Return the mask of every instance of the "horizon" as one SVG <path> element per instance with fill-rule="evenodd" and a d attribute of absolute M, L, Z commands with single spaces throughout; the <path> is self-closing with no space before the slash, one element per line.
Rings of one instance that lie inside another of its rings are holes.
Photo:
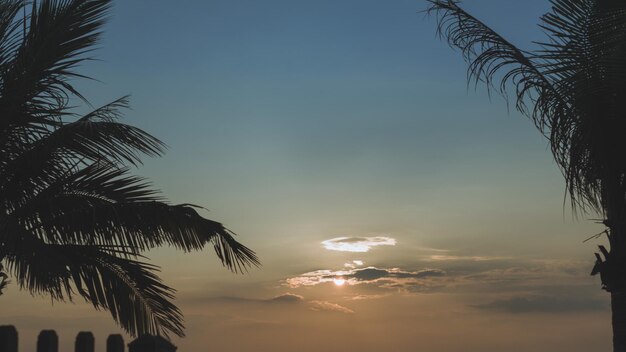
<path fill-rule="evenodd" d="M 593 251 L 602 240 L 583 241 L 604 229 L 589 215 L 573 216 L 562 175 L 552 158 L 547 140 L 505 100 L 466 83 L 466 62 L 436 35 L 435 19 L 425 15 L 426 1 L 366 1 L 210 0 L 175 6 L 170 2 L 115 2 L 95 58 L 77 71 L 99 81 L 77 80 L 76 85 L 95 107 L 131 93 L 131 109 L 124 112 L 123 122 L 142 128 L 169 145 L 164 157 L 148 158 L 133 172 L 149 179 L 174 204 L 199 204 L 201 215 L 220 222 L 237 234 L 237 240 L 257 252 L 263 265 L 239 276 L 222 267 L 211 248 L 187 254 L 165 246 L 146 253 L 151 263 L 159 265 L 164 282 L 177 290 L 175 302 L 184 313 L 186 338 L 171 338 L 180 351 L 377 351 L 479 352 L 564 350 L 578 352 L 611 348 L 610 297 L 601 288 L 600 278 L 589 276 L 594 263 Z M 50 297 L 33 297 L 12 282 L 2 297 L 3 324 L 17 326 L 20 351 L 34 350 L 38 331 L 52 328 L 59 334 L 60 350 L 70 350 L 79 331 L 94 332 L 97 352 L 103 352 L 108 334 L 123 334 L 126 344 L 132 340 L 108 315 L 81 301 L 50 304 Z M 465 1 L 463 7 L 523 48 L 536 48 L 532 41 L 546 38 L 537 24 L 550 5 L 544 0 Z"/>

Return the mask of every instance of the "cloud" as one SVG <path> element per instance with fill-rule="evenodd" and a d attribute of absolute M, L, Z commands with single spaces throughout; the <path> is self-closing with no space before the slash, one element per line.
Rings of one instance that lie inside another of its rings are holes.
<path fill-rule="evenodd" d="M 379 279 L 384 277 L 388 277 L 390 274 L 390 270 L 386 269 L 380 269 L 373 267 L 369 267 L 364 269 L 354 270 L 352 274 L 345 276 L 349 278 L 354 278 L 360 281 L 371 281 Z"/>
<path fill-rule="evenodd" d="M 507 260 L 512 259 L 511 257 L 499 256 L 470 256 L 448 255 L 432 255 L 426 258 L 427 260 L 438 261 L 486 261 Z"/>
<path fill-rule="evenodd" d="M 269 299 L 258 299 L 235 297 L 220 297 L 219 300 L 239 303 L 256 304 L 262 305 L 267 307 L 272 306 L 276 307 L 281 306 L 288 307 L 308 307 L 308 309 L 313 311 L 334 312 L 349 314 L 353 314 L 354 311 L 338 304 L 319 300 L 306 300 L 303 296 L 291 293 L 284 293 Z"/>
<path fill-rule="evenodd" d="M 284 293 L 268 299 L 258 298 L 250 298 L 235 296 L 225 296 L 210 298 L 209 299 L 223 302 L 244 303 L 298 303 L 304 301 L 304 297 L 300 295 L 289 293 Z M 207 297 L 202 300 L 207 300 Z"/>
<path fill-rule="evenodd" d="M 285 293 L 272 298 L 273 299 L 265 300 L 269 302 L 288 303 L 299 303 L 303 301 L 304 297 L 300 295 L 289 293 Z"/>
<path fill-rule="evenodd" d="M 344 267 L 353 269 L 357 267 L 365 265 L 363 264 L 365 263 L 361 260 L 354 260 L 350 262 L 344 264 Z"/>
<path fill-rule="evenodd" d="M 312 311 L 327 312 L 335 312 L 347 314 L 354 314 L 353 310 L 335 303 L 321 300 L 307 300 L 301 295 L 291 293 L 287 292 L 268 299 L 260 299 L 236 297 L 219 297 L 213 299 L 225 302 L 250 304 L 254 304 L 266 307 L 273 307 L 277 309 L 280 307 L 293 307 L 293 309 L 303 309 L 307 308 Z"/>
<path fill-rule="evenodd" d="M 344 285 L 351 288 L 342 292 L 351 295 L 392 295 L 396 293 L 411 294 L 430 294 L 439 292 L 480 294 L 483 298 L 482 304 L 477 309 L 508 311 L 515 311 L 535 309 L 539 311 L 571 310 L 573 306 L 584 307 L 596 309 L 599 305 L 594 294 L 598 284 L 589 276 L 584 262 L 565 260 L 552 260 L 517 258 L 507 260 L 477 260 L 461 262 L 454 261 L 422 264 L 427 265 L 437 264 L 437 268 L 426 268 L 409 270 L 402 267 L 379 266 L 357 267 L 351 268 L 344 265 L 336 270 L 315 270 L 285 279 L 282 284 L 293 290 L 303 287 L 321 286 L 332 287 L 335 280 L 344 280 Z M 546 299 L 537 297 L 566 297 L 572 291 L 578 292 L 580 301 L 567 300 L 550 305 L 545 303 Z M 520 297 L 526 299 L 509 302 L 501 298 Z M 547 305 L 540 309 L 541 302 Z M 583 297 L 592 301 L 583 301 Z"/>
<path fill-rule="evenodd" d="M 385 269 L 380 269 L 373 267 L 369 267 L 367 268 L 354 270 L 352 274 L 344 276 L 348 278 L 354 278 L 360 281 L 373 281 L 382 278 L 412 278 L 416 279 L 429 277 L 444 276 L 446 272 L 436 269 L 427 269 L 413 272 L 409 271 L 403 271 L 397 268 Z"/>
<path fill-rule="evenodd" d="M 342 313 L 349 314 L 354 314 L 354 311 L 346 307 L 333 303 L 326 301 L 319 301 L 315 300 L 310 302 L 310 309 L 314 311 L 325 311 Z"/>
<path fill-rule="evenodd" d="M 406 271 L 395 268 L 382 269 L 373 267 L 364 268 L 340 271 L 320 270 L 304 273 L 299 276 L 287 279 L 286 284 L 293 288 L 304 286 L 312 286 L 332 282 L 337 278 L 341 278 L 345 279 L 348 285 L 354 285 L 366 283 L 380 283 L 379 287 L 392 287 L 389 285 L 394 283 L 398 284 L 427 278 L 444 276 L 446 272 L 436 269 L 426 269 L 418 271 Z"/>
<path fill-rule="evenodd" d="M 353 252 L 368 252 L 372 247 L 379 246 L 395 246 L 397 241 L 393 238 L 384 236 L 378 236 L 374 237 L 339 237 L 326 240 L 322 242 L 323 245 L 327 250 Z"/>
<path fill-rule="evenodd" d="M 369 295 L 365 294 L 362 294 L 358 295 L 350 297 L 345 297 L 347 298 L 345 299 L 358 301 L 363 300 L 367 300 L 378 299 L 383 298 L 388 296 L 388 294 L 371 294 Z"/>
<path fill-rule="evenodd" d="M 342 271 L 320 270 L 308 272 L 296 277 L 286 279 L 285 281 L 287 285 L 293 288 L 304 286 L 312 286 L 328 282 L 334 282 L 334 279 L 342 276 L 350 271 Z"/>
<path fill-rule="evenodd" d="M 489 303 L 478 305 L 473 305 L 472 307 L 483 310 L 487 310 L 511 313 L 529 313 L 534 312 L 553 313 L 574 312 L 587 311 L 604 310 L 608 309 L 608 302 L 595 299 L 587 299 L 558 296 L 532 296 L 528 297 L 514 297 L 507 299 L 495 300 Z"/>

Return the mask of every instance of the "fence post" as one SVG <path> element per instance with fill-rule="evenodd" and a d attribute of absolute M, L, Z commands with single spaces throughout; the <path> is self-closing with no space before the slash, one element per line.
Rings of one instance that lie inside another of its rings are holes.
<path fill-rule="evenodd" d="M 38 336 L 37 347 L 37 352 L 58 352 L 58 336 L 54 330 L 42 330 Z"/>
<path fill-rule="evenodd" d="M 0 326 L 0 351 L 7 352 L 18 352 L 18 334 L 16 328 L 12 325 L 8 325 L 4 326 Z"/>
<path fill-rule="evenodd" d="M 94 348 L 95 342 L 94 336 L 91 332 L 83 331 L 78 333 L 76 338 L 75 345 L 75 352 L 94 352 Z"/>
<path fill-rule="evenodd" d="M 106 344 L 106 352 L 124 352 L 125 346 L 124 348 L 124 344 L 123 337 L 119 334 L 112 334 L 108 336 Z"/>

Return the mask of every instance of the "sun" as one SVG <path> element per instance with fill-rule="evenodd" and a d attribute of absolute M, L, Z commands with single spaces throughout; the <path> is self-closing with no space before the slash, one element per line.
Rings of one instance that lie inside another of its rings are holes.
<path fill-rule="evenodd" d="M 342 278 L 335 278 L 333 281 L 336 286 L 343 286 L 345 284 L 346 280 Z"/>

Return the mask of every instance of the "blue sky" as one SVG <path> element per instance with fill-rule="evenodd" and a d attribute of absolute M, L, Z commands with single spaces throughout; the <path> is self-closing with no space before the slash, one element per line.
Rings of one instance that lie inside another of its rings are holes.
<path fill-rule="evenodd" d="M 376 350 L 413 351 L 416 345 L 432 351 L 457 351 L 464 346 L 473 351 L 529 351 L 551 345 L 575 352 L 609 346 L 608 299 L 600 291 L 598 281 L 588 277 L 594 245 L 581 241 L 601 229 L 583 217 L 576 222 L 563 204 L 564 185 L 546 142 L 529 123 L 495 94 L 490 100 L 482 86 L 476 91 L 466 84 L 466 66 L 460 55 L 435 36 L 435 20 L 419 12 L 426 8 L 426 1 L 273 1 L 116 1 L 96 61 L 86 64 L 82 72 L 99 80 L 77 84 L 96 106 L 130 93 L 132 107 L 124 121 L 143 128 L 166 142 L 170 147 L 165 157 L 148 160 L 136 173 L 149 177 L 175 203 L 195 203 L 211 209 L 206 216 L 224 223 L 260 255 L 264 267 L 241 277 L 226 272 L 209 252 L 185 255 L 166 248 L 149 254 L 162 268 L 166 282 L 179 289 L 178 301 L 187 317 L 188 338 L 176 341 L 181 350 L 197 349 L 210 337 L 223 350 L 306 350 L 317 335 L 327 350 Z M 466 0 L 462 6 L 525 49 L 544 37 L 536 25 L 540 15 L 548 9 L 548 0 Z M 29 306 L 32 312 L 18 319 L 27 339 L 45 326 L 48 313 L 65 317 L 67 323 L 58 329 L 68 342 L 84 321 L 102 335 L 116 329 L 103 315 L 83 305 L 50 305 L 12 288 L 6 298 L 15 305 L 6 315 L 14 318 L 18 308 Z M 320 242 L 341 237 L 364 239 L 383 236 L 398 240 L 395 246 L 379 246 L 364 254 L 326 250 Z M 330 282 L 308 286 L 288 285 L 302 278 L 322 280 L 341 275 L 357 280 L 336 288 Z M 392 321 L 385 329 L 386 345 L 372 337 L 378 325 Z M 359 270 L 375 266 L 378 279 L 365 280 Z M 274 297 L 289 297 L 294 305 L 267 305 Z M 438 270 L 447 274 L 422 277 L 424 270 Z M 488 337 L 495 325 L 500 337 Z M 567 343 L 558 337 L 561 333 L 571 337 Z M 555 330 L 552 335 L 541 331 L 549 326 Z M 365 263 L 350 267 L 355 259 Z"/>

